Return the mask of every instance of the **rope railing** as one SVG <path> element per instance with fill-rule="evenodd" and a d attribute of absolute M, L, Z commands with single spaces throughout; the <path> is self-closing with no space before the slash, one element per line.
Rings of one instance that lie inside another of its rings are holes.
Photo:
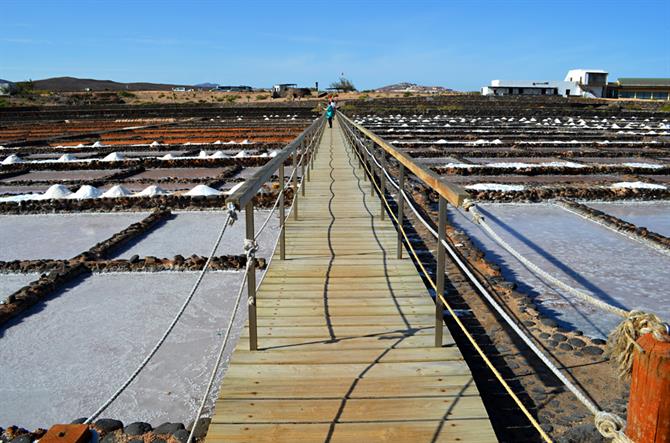
<path fill-rule="evenodd" d="M 255 315 L 255 277 L 253 289 L 250 284 L 255 271 L 255 255 L 258 249 L 257 239 L 266 227 L 285 194 L 286 189 L 283 185 L 284 177 L 280 177 L 282 186 L 267 217 L 256 234 L 253 234 L 253 216 L 247 215 L 247 237 L 244 243 L 244 249 L 247 260 L 243 279 L 239 287 L 234 306 L 211 374 L 204 394 L 199 405 L 187 443 L 192 442 L 198 421 L 201 417 L 221 364 L 234 322 L 239 310 L 240 302 L 245 285 L 249 289 L 248 305 L 253 307 Z M 253 204 L 249 195 L 255 195 L 264 183 L 263 179 L 268 180 L 277 168 L 283 169 L 283 164 L 290 155 L 295 155 L 300 148 L 300 160 L 294 159 L 294 167 L 288 181 L 295 180 L 293 205 L 289 211 L 289 215 L 298 199 L 298 189 L 304 185 L 304 174 L 298 186 L 296 177 L 300 166 L 304 169 L 305 155 L 312 155 L 315 145 L 319 140 L 324 127 L 325 118 L 319 117 L 280 154 L 252 177 L 253 183 L 236 196 L 235 202 L 239 205 L 240 201 L 246 202 L 246 208 L 253 212 Z M 134 371 L 100 407 L 85 420 L 84 424 L 90 424 L 106 410 L 128 387 L 137 377 L 162 346 L 191 302 L 211 264 L 226 231 L 238 218 L 238 206 L 232 201 L 227 204 L 227 216 L 213 245 L 212 250 L 195 283 L 168 327 L 150 351 Z M 275 242 L 269 262 L 271 262 L 279 241 L 279 236 Z M 280 220 L 282 235 L 288 214 Z M 266 277 L 264 273 L 259 283 Z"/>
<path fill-rule="evenodd" d="M 440 239 L 438 234 L 415 207 L 412 201 L 391 176 L 386 169 L 367 148 L 364 142 L 357 137 L 352 128 L 360 128 L 344 115 L 345 133 L 351 146 L 357 145 L 379 169 L 393 187 L 397 189 L 416 217 L 449 253 L 451 257 L 488 302 L 503 319 L 553 373 L 578 399 L 595 417 L 595 424 L 600 434 L 617 442 L 631 442 L 630 438 L 623 432 L 625 421 L 616 415 L 602 410 L 583 392 L 568 379 L 522 330 L 496 301 L 446 240 Z M 415 260 L 429 283 L 436 291 L 436 295 L 446 308 L 472 345 L 545 441 L 552 441 L 540 426 L 485 355 L 449 304 L 443 294 L 437 291 L 437 285 L 422 263 L 412 245 L 402 225 L 391 209 L 383 189 L 373 180 L 374 172 L 367 166 L 357 148 L 356 151 L 389 213 L 393 218 Z M 664 341 L 668 341 L 667 328 L 656 316 L 635 311 L 628 312 L 624 310 L 627 319 L 610 335 L 610 341 L 616 341 L 614 346 L 624 350 L 617 356 L 621 366 L 626 366 L 629 372 L 632 364 L 632 348 L 640 348 L 635 341 L 641 334 L 649 332 Z M 465 205 L 472 211 L 473 205 L 466 201 Z"/>

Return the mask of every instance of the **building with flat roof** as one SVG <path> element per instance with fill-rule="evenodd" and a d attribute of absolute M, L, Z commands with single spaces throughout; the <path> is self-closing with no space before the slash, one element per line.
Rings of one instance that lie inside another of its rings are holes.
<path fill-rule="evenodd" d="M 666 100 L 670 100 L 670 78 L 620 78 L 615 82 L 608 83 L 606 97 L 611 98 L 624 98 L 641 99 Z"/>
<path fill-rule="evenodd" d="M 558 95 L 566 97 L 570 96 L 585 97 L 603 97 L 607 83 L 607 72 L 602 70 L 592 69 L 574 69 L 569 71 L 563 81 L 557 80 L 493 80 L 489 86 L 483 87 L 481 91 L 482 95 Z"/>

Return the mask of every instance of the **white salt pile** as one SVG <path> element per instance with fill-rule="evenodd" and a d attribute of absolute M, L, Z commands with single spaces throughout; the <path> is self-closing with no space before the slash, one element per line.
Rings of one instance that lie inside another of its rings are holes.
<path fill-rule="evenodd" d="M 207 158 L 208 156 L 207 152 L 203 150 L 201 150 L 198 155 L 198 158 Z"/>
<path fill-rule="evenodd" d="M 125 156 L 123 154 L 116 152 L 112 152 L 103 158 L 102 161 L 110 161 L 108 162 L 117 161 L 121 161 L 125 160 Z"/>
<path fill-rule="evenodd" d="M 151 185 L 146 188 L 142 191 L 134 195 L 141 196 L 147 196 L 149 197 L 168 194 L 168 192 L 156 185 Z"/>
<path fill-rule="evenodd" d="M 221 144 L 223 143 L 219 140 L 217 140 L 212 144 L 218 144 L 216 145 Z"/>
<path fill-rule="evenodd" d="M 92 147 L 97 148 L 101 147 L 105 147 L 107 145 L 105 145 L 99 141 L 97 141 L 91 145 Z"/>
<path fill-rule="evenodd" d="M 244 139 L 241 143 L 242 144 L 252 144 L 252 141 L 251 143 L 248 139 Z"/>
<path fill-rule="evenodd" d="M 249 156 L 249 153 L 247 151 L 243 150 L 241 151 L 240 151 L 233 157 L 236 158 L 244 158 Z"/>
<path fill-rule="evenodd" d="M 203 196 L 220 195 L 220 191 L 217 190 L 206 185 L 201 184 L 196 186 L 184 194 L 190 196 Z"/>
<path fill-rule="evenodd" d="M 219 150 L 215 152 L 208 158 L 218 159 L 227 158 L 229 158 L 229 156 L 224 153 L 222 153 L 224 152 Z"/>
<path fill-rule="evenodd" d="M 18 156 L 14 154 L 11 154 L 3 160 L 1 164 L 4 165 L 8 165 L 22 163 L 25 161 Z"/>
<path fill-rule="evenodd" d="M 148 146 L 155 147 L 162 145 L 159 142 L 155 141 L 154 141 Z"/>
<path fill-rule="evenodd" d="M 132 193 L 126 188 L 121 185 L 115 185 L 103 193 L 101 196 L 106 198 L 110 198 L 123 197 L 132 195 Z"/>
<path fill-rule="evenodd" d="M 163 156 L 158 158 L 160 160 L 170 160 L 175 159 L 175 156 L 170 153 L 168 153 Z"/>
<path fill-rule="evenodd" d="M 277 149 L 274 150 L 273 150 L 269 153 L 269 157 L 273 158 L 277 156 L 281 151 Z"/>
<path fill-rule="evenodd" d="M 60 184 L 56 184 L 49 187 L 46 192 L 42 196 L 42 198 L 47 199 L 58 199 L 65 198 L 69 197 L 72 193 L 68 188 Z"/>
<path fill-rule="evenodd" d="M 609 188 L 616 189 L 667 189 L 666 186 L 657 184 L 641 182 L 637 181 L 635 182 L 620 182 L 612 184 Z"/>
<path fill-rule="evenodd" d="M 522 191 L 526 188 L 522 185 L 512 185 L 492 183 L 479 183 L 477 184 L 465 186 L 466 189 L 470 189 L 480 191 Z"/>
<path fill-rule="evenodd" d="M 101 191 L 95 187 L 88 185 L 83 185 L 75 193 L 70 195 L 69 198 L 78 199 L 86 199 L 97 198 L 103 195 Z"/>
<path fill-rule="evenodd" d="M 658 169 L 663 168 L 663 165 L 659 164 L 648 163 L 630 162 L 625 162 L 627 163 L 622 163 L 623 166 L 634 168 L 639 168 Z"/>
<path fill-rule="evenodd" d="M 434 143 L 437 144 L 444 144 L 448 143 L 447 140 L 441 139 L 438 140 Z"/>
<path fill-rule="evenodd" d="M 70 154 L 63 154 L 63 155 L 59 157 L 57 161 L 60 162 L 64 162 L 77 161 L 77 159 L 74 155 Z"/>
<path fill-rule="evenodd" d="M 232 194 L 240 188 L 244 183 L 245 182 L 242 182 L 235 184 L 229 191 L 225 192 L 226 194 L 230 195 Z"/>

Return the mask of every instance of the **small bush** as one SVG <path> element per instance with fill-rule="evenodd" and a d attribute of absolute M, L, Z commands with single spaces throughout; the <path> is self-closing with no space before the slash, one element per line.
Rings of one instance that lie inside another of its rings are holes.
<path fill-rule="evenodd" d="M 118 91 L 118 96 L 125 98 L 135 98 L 137 97 L 136 94 L 132 93 L 128 91 L 120 91 L 119 93 Z"/>
<path fill-rule="evenodd" d="M 231 96 L 227 96 L 226 99 L 229 103 L 235 103 L 241 97 L 238 95 L 229 95 Z"/>
<path fill-rule="evenodd" d="M 8 101 L 4 99 L 0 99 L 0 109 L 1 107 L 5 107 L 9 106 L 9 102 Z"/>
<path fill-rule="evenodd" d="M 268 95 L 264 95 L 260 94 L 262 95 L 258 95 L 254 98 L 256 98 L 256 100 L 264 100 L 268 98 L 269 97 Z"/>
<path fill-rule="evenodd" d="M 403 93 L 403 96 L 406 97 L 411 97 L 413 94 L 411 92 L 407 91 Z"/>
<path fill-rule="evenodd" d="M 659 109 L 663 112 L 670 112 L 670 103 L 664 105 Z"/>
<path fill-rule="evenodd" d="M 367 94 L 363 94 L 358 97 L 358 98 L 362 100 L 365 100 L 369 98 L 369 95 Z"/>

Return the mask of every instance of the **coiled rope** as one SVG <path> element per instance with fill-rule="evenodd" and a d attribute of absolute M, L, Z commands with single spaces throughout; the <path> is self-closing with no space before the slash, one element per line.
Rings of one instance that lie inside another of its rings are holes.
<path fill-rule="evenodd" d="M 629 443 L 633 442 L 624 434 L 625 421 L 616 415 L 601 410 L 579 389 L 563 375 L 560 371 L 537 347 L 506 313 L 481 284 L 447 242 L 443 241 L 443 245 L 462 270 L 480 291 L 492 306 L 529 347 L 563 383 L 595 416 L 595 425 L 602 436 L 612 439 L 615 443 Z M 663 336 L 665 342 L 669 337 L 661 331 L 669 332 L 668 327 L 652 314 L 629 312 L 622 310 L 627 319 L 616 329 L 610 335 L 610 342 L 622 342 L 621 346 L 629 351 L 625 354 L 612 354 L 621 356 L 628 366 L 628 373 L 632 364 L 632 349 L 639 346 L 635 341 L 639 335 L 645 333 L 635 324 L 642 322 L 647 325 L 648 330 L 656 331 L 655 336 Z M 399 190 L 401 194 L 418 219 L 431 233 L 435 238 L 439 238 L 437 233 L 418 212 L 406 194 L 362 142 L 349 130 L 351 135 L 373 160 L 395 188 Z M 373 181 L 389 212 L 398 226 L 415 259 L 433 288 L 437 287 L 426 271 L 414 250 L 404 230 L 389 205 L 382 191 L 377 184 Z M 442 294 L 437 294 L 468 338 L 499 380 L 508 391 L 505 381 L 499 375 L 466 330 L 445 299 Z M 512 393 L 512 397 L 544 439 L 550 441 L 548 437 L 530 414 Z M 371 172 L 363 160 L 366 171 L 372 176 Z M 472 204 L 468 205 L 472 211 Z"/>
<path fill-rule="evenodd" d="M 170 324 L 161 337 L 135 370 L 117 390 L 90 416 L 87 419 L 84 423 L 89 424 L 95 419 L 111 405 L 135 379 L 145 367 L 163 344 L 172 331 L 191 301 L 202 281 L 204 276 L 208 270 L 212 260 L 219 246 L 227 227 L 233 224 L 237 219 L 237 214 L 234 206 L 230 203 L 228 207 L 226 220 L 223 224 L 216 241 L 209 256 L 194 285 Z"/>

